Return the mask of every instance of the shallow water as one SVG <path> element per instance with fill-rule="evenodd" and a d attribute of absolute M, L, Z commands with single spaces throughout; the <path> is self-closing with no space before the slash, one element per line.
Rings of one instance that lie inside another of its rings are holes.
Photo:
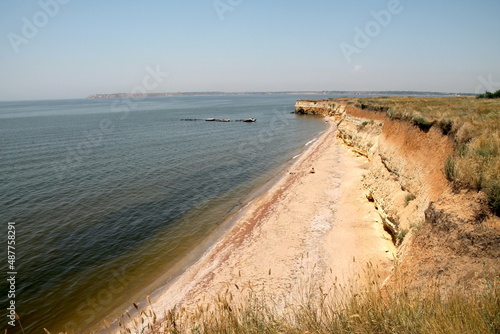
<path fill-rule="evenodd" d="M 9 222 L 16 222 L 16 309 L 27 332 L 41 332 L 44 327 L 55 333 L 66 328 L 80 330 L 93 325 L 105 315 L 139 300 L 168 281 L 165 272 L 209 236 L 230 213 L 238 209 L 251 192 L 270 179 L 326 127 L 320 118 L 291 114 L 296 99 L 312 96 L 282 95 L 266 96 L 151 97 L 140 101 L 112 100 L 76 100 L 0 102 L 0 206 L 4 227 Z M 209 117 L 234 119 L 257 118 L 257 123 L 228 122 L 180 121 L 184 118 L 205 118 Z M 8 286 L 3 281 L 0 297 L 2 305 L 8 305 Z M 2 272 L 8 272 L 7 263 L 2 263 Z"/>

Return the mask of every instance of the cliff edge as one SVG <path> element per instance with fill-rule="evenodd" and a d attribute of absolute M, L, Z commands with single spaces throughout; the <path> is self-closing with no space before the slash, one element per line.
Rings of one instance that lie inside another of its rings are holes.
<path fill-rule="evenodd" d="M 472 132 L 467 142 L 460 141 L 466 128 L 473 131 L 466 118 L 454 118 L 449 109 L 453 109 L 455 101 L 462 108 L 469 105 L 474 121 L 485 115 L 494 137 L 498 135 L 495 122 L 491 127 L 490 121 L 498 122 L 497 104 L 493 106 L 493 116 L 486 114 L 484 107 L 470 98 L 455 100 L 451 98 L 399 98 L 347 98 L 316 100 L 297 100 L 294 112 L 301 114 L 320 114 L 334 117 L 338 125 L 337 136 L 346 146 L 369 160 L 369 169 L 363 180 L 367 200 L 373 203 L 382 219 L 385 229 L 392 234 L 393 241 L 398 247 L 398 264 L 392 276 L 388 279 L 389 285 L 402 277 L 413 287 L 438 286 L 445 289 L 449 287 L 482 288 L 500 275 L 500 221 L 495 203 L 495 191 L 498 180 L 498 151 L 492 150 L 487 158 L 480 161 L 474 173 L 481 175 L 482 183 L 475 187 L 465 182 L 467 176 L 465 158 L 471 160 L 474 137 L 481 136 Z M 434 108 L 432 114 L 421 111 Z"/>

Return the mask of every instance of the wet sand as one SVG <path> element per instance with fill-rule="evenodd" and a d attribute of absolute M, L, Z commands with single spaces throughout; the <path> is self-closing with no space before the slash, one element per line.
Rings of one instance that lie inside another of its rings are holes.
<path fill-rule="evenodd" d="M 291 165 L 285 175 L 264 194 L 257 198 L 246 207 L 232 227 L 193 265 L 177 278 L 152 301 L 152 307 L 156 314 L 163 314 L 174 306 L 187 308 L 212 302 L 217 295 L 227 290 L 234 291 L 247 284 L 264 289 L 277 305 L 285 305 L 293 300 L 301 300 L 305 283 L 314 280 L 314 284 L 329 287 L 335 279 L 339 284 L 346 284 L 362 273 L 369 261 L 381 276 L 387 276 L 392 268 L 394 248 L 388 234 L 384 231 L 379 217 L 372 203 L 367 201 L 362 185 L 362 176 L 366 171 L 367 159 L 356 155 L 336 139 L 336 126 L 332 119 L 325 119 L 330 124 L 326 131 Z M 313 166 L 316 173 L 309 173 Z"/>

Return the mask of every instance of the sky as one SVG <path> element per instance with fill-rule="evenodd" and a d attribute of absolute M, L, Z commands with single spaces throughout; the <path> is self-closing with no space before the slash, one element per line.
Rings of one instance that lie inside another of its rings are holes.
<path fill-rule="evenodd" d="M 398 90 L 476 93 L 500 89 L 500 1 L 495 0 L 265 0 L 74 0 L 1 0 L 0 5 L 0 100 L 25 100 L 79 98 L 98 93 L 225 91 L 230 92 L 255 91 L 375 91 Z"/>

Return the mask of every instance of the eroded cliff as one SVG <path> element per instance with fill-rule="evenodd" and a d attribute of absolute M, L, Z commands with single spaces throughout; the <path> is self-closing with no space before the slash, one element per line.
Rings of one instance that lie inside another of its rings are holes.
<path fill-rule="evenodd" d="M 442 128 L 431 126 L 424 129 L 408 121 L 391 119 L 384 110 L 371 110 L 348 99 L 329 99 L 325 100 L 297 100 L 295 111 L 301 114 L 319 114 L 333 116 L 338 124 L 338 137 L 351 149 L 369 160 L 369 171 L 365 174 L 363 182 L 368 200 L 374 203 L 384 223 L 384 227 L 392 234 L 394 243 L 399 246 L 397 271 L 390 279 L 394 283 L 399 275 L 416 287 L 435 285 L 445 288 L 451 286 L 483 287 L 500 274 L 500 220 L 490 210 L 484 193 L 472 190 L 458 190 L 453 188 L 445 176 L 444 169 L 447 158 L 453 155 L 455 149 L 452 137 L 443 134 Z"/>

